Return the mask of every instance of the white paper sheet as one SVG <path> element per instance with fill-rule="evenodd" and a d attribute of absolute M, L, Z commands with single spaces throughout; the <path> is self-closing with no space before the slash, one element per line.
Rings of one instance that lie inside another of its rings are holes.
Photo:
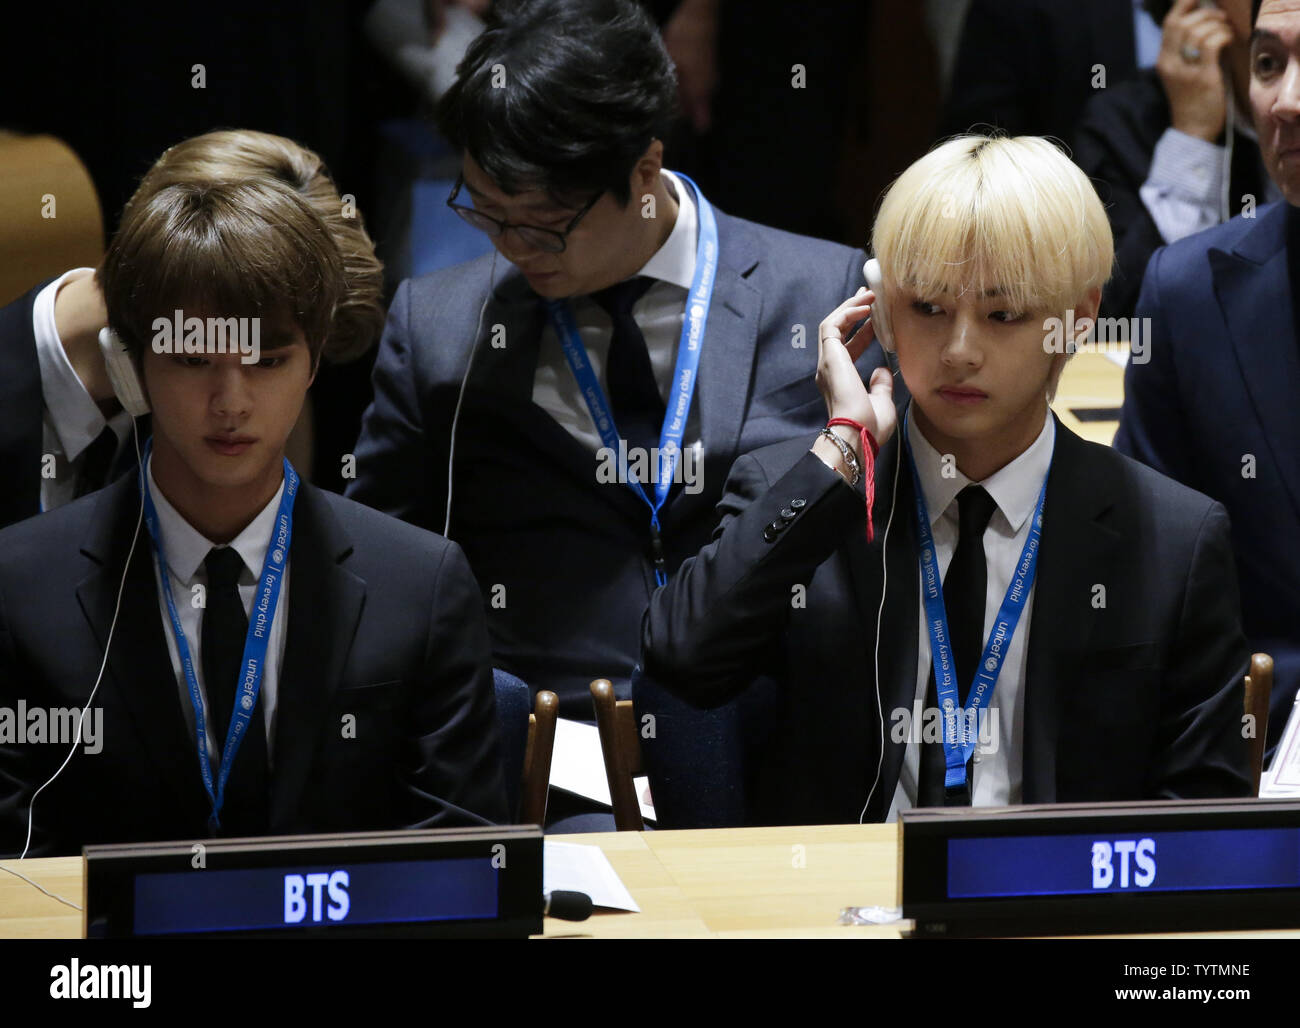
<path fill-rule="evenodd" d="M 594 845 L 556 842 L 546 838 L 544 847 L 543 893 L 548 893 L 560 890 L 568 890 L 586 893 L 597 907 L 635 912 L 640 912 L 640 908 L 624 885 L 601 849 Z"/>
<path fill-rule="evenodd" d="M 1300 797 L 1300 693 L 1297 693 L 1296 701 L 1271 765 L 1261 779 L 1260 796 L 1265 798 Z"/>
<path fill-rule="evenodd" d="M 598 730 L 595 725 L 559 718 L 557 722 L 549 785 L 590 799 L 607 807 L 612 805 Z M 643 818 L 648 821 L 655 821 L 655 812 L 649 791 L 648 778 L 641 777 L 634 779 Z"/>

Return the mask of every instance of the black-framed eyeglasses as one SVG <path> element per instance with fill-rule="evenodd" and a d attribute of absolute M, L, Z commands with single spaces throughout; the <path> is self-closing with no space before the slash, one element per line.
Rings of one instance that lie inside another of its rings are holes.
<path fill-rule="evenodd" d="M 533 226 L 508 223 L 492 217 L 476 209 L 453 202 L 464 185 L 464 179 L 461 173 L 456 181 L 454 189 L 445 203 L 467 223 L 495 239 L 512 229 L 528 246 L 550 253 L 561 253 L 567 248 L 567 237 L 604 194 L 599 192 L 579 210 L 563 231 Z"/>

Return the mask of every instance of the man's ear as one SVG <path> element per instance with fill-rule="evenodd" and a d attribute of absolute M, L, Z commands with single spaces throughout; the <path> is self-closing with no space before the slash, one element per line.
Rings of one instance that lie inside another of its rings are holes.
<path fill-rule="evenodd" d="M 1080 303 L 1075 306 L 1075 323 L 1076 333 L 1072 341 L 1078 346 L 1088 342 L 1095 326 L 1100 304 L 1101 287 L 1094 287 Z"/>
<path fill-rule="evenodd" d="M 658 179 L 663 166 L 664 147 L 662 141 L 658 139 L 653 139 L 633 169 L 633 186 L 634 196 L 638 196 L 644 191 L 653 189 Z"/>

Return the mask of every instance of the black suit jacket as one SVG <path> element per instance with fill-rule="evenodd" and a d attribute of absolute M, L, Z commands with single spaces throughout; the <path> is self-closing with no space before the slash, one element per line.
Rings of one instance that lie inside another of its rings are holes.
<path fill-rule="evenodd" d="M 892 711 L 911 708 L 916 690 L 919 582 L 913 489 L 907 467 L 898 474 L 893 522 L 897 433 L 878 455 L 874 544 L 865 542 L 863 495 L 808 451 L 811 439 L 792 441 L 740 458 L 728 484 L 718 536 L 652 599 L 642 627 L 646 671 L 675 691 L 698 702 L 717 702 L 743 691 L 761 674 L 776 679 L 774 726 L 749 789 L 749 821 L 760 823 L 840 823 L 884 819 L 894 796 L 906 745 L 894 739 Z M 1241 631 L 1227 520 L 1221 506 L 1103 447 L 1082 441 L 1059 424 L 1047 492 L 1027 657 L 1022 753 L 1024 803 L 1247 795 L 1251 788 L 1242 722 L 1247 651 Z M 882 587 L 882 545 L 888 524 L 888 580 L 879 647 L 879 680 L 874 679 L 875 628 Z M 764 533 L 784 507 L 796 514 L 782 531 Z M 806 604 L 792 603 L 794 586 L 806 586 Z M 1098 586 L 1104 586 L 1104 606 L 1094 606 Z"/>
<path fill-rule="evenodd" d="M 1130 318 L 1134 315 L 1145 270 L 1152 254 L 1165 243 L 1139 192 L 1149 175 L 1155 149 L 1163 133 L 1172 125 L 1167 95 L 1155 69 L 1145 69 L 1129 82 L 1101 91 L 1086 105 L 1075 138 L 1075 162 L 1091 178 L 1106 208 L 1115 239 L 1115 270 L 1103 293 L 1102 316 Z M 1230 192 L 1231 214 L 1240 213 L 1244 194 L 1254 195 L 1256 204 L 1263 203 L 1264 175 L 1257 143 L 1237 132 L 1234 143 Z"/>
<path fill-rule="evenodd" d="M 270 834 L 377 830 L 473 823 L 446 802 L 496 822 L 508 818 L 500 767 L 489 649 L 475 581 L 458 546 L 304 483 L 295 504 L 286 642 L 280 669 L 271 766 Z M 78 751 L 62 774 L 36 801 L 32 855 L 76 853 L 85 844 L 207 837 L 208 804 L 164 636 L 147 532 L 140 526 L 105 675 L 93 702 L 102 712 L 102 752 Z M 106 489 L 0 532 L 0 707 L 81 708 L 95 683 L 139 509 L 137 475 L 128 474 Z M 0 743 L 0 854 L 21 852 L 32 792 L 55 772 L 69 745 Z M 345 714 L 355 717 L 355 732 L 343 732 Z"/>
<path fill-rule="evenodd" d="M 557 692 L 563 716 L 591 719 L 590 680 L 601 676 L 626 685 L 638 658 L 640 618 L 655 584 L 647 506 L 624 484 L 597 481 L 597 458 L 531 400 L 546 309 L 521 275 L 502 261 L 501 282 L 488 298 L 489 256 L 402 284 L 394 300 L 374 371 L 375 399 L 365 418 L 350 497 L 435 531 L 443 531 L 452 418 L 482 313 L 478 342 L 456 433 L 451 535 L 464 549 L 484 593 L 496 663 L 537 687 Z M 717 212 L 719 263 L 693 405 L 699 411 L 704 451 L 702 475 L 696 487 L 675 486 L 660 517 L 669 574 L 708 541 L 728 469 L 738 454 L 813 430 L 826 421 L 825 406 L 815 383 L 818 323 L 862 284 L 862 252 L 766 228 Z M 884 358 L 874 343 L 857 362 L 865 380 Z"/>
<path fill-rule="evenodd" d="M 1137 72 L 1132 0 L 974 0 L 965 20 L 940 133 L 944 136 L 965 132 L 982 123 L 992 124 L 1012 135 L 1044 135 L 1070 141 L 1084 104 L 1098 91 L 1093 85 L 1095 65 L 1104 65 L 1108 89 L 1132 77 Z"/>
<path fill-rule="evenodd" d="M 42 389 L 33 328 L 33 308 L 36 296 L 47 283 L 42 284 L 0 309 L 0 462 L 8 471 L 8 487 L 0 492 L 0 527 L 39 513 L 40 508 L 40 477 L 42 448 Z"/>
<path fill-rule="evenodd" d="M 8 471 L 8 487 L 0 492 L 0 528 L 40 513 L 40 487 L 43 450 L 43 393 L 33 325 L 33 309 L 36 297 L 52 280 L 47 280 L 4 307 L 0 309 L 0 466 Z M 101 487 L 114 477 L 135 465 L 134 443 L 120 446 L 106 479 L 87 484 L 93 489 Z M 147 438 L 150 431 L 150 418 L 139 419 L 141 439 Z"/>

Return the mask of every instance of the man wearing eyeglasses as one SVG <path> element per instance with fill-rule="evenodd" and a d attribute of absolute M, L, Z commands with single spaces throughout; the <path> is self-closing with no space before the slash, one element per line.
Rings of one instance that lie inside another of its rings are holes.
<path fill-rule="evenodd" d="M 652 590 L 710 539 L 726 474 L 737 455 L 771 442 L 816 433 L 825 416 L 814 378 L 819 318 L 861 285 L 862 252 L 741 221 L 713 208 L 687 178 L 664 169 L 664 143 L 678 110 L 675 72 L 650 18 L 631 0 L 538 0 L 498 5 L 497 22 L 473 42 L 439 113 L 444 134 L 464 151 L 463 173 L 447 202 L 460 216 L 492 237 L 497 253 L 402 284 L 395 297 L 374 372 L 375 399 L 364 420 L 350 497 L 451 536 L 465 549 L 484 596 L 497 664 L 560 696 L 563 716 L 591 719 L 590 680 L 601 676 L 626 685 L 637 659 L 640 621 Z M 864 381 L 885 358 L 874 344 L 858 363 Z"/>

